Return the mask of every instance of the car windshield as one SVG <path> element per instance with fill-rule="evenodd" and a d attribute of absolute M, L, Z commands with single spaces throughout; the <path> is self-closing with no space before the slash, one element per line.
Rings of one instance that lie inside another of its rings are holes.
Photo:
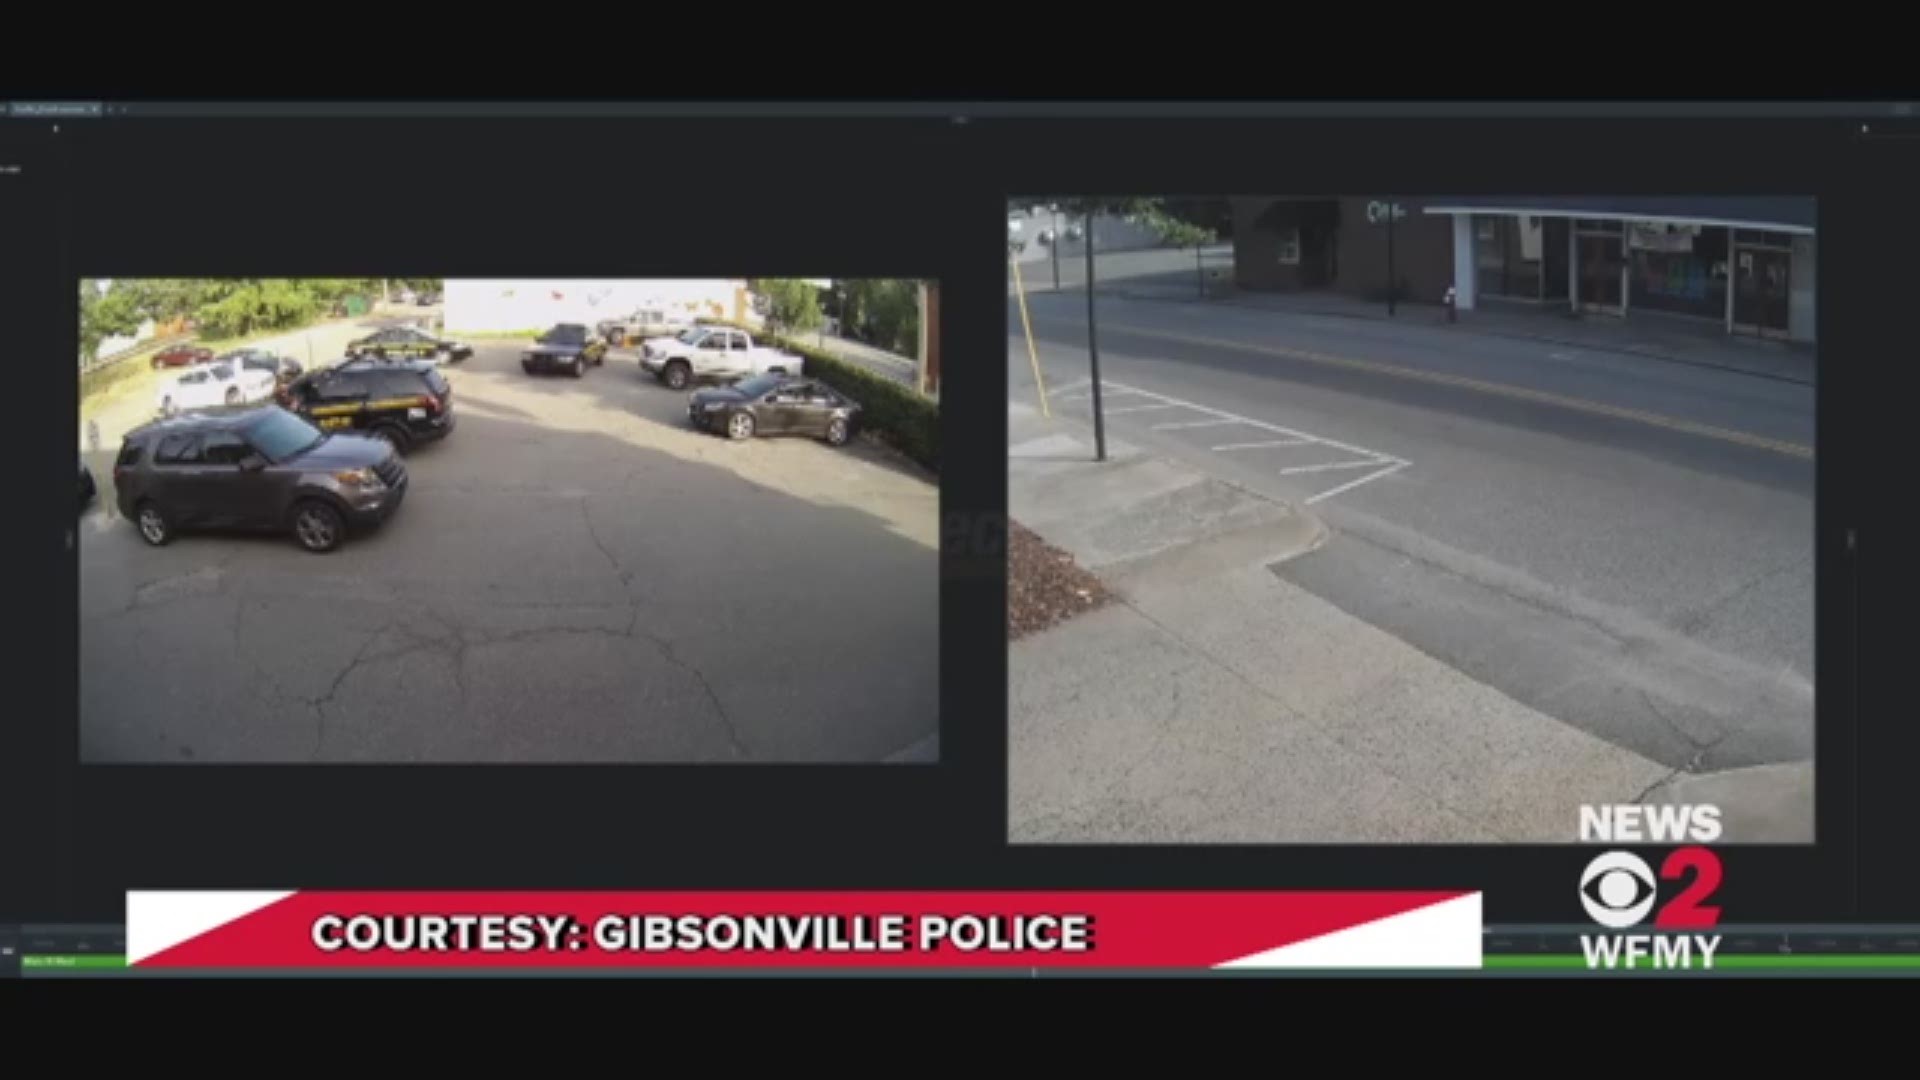
<path fill-rule="evenodd" d="M 761 375 L 748 378 L 734 384 L 733 388 L 750 397 L 758 397 L 778 387 L 783 380 L 779 376 Z"/>
<path fill-rule="evenodd" d="M 214 378 L 224 381 L 233 378 L 233 367 L 229 364 L 222 364 L 211 368 L 211 372 Z"/>
<path fill-rule="evenodd" d="M 285 462 L 318 445 L 327 438 L 326 434 L 314 425 L 291 413 L 276 409 L 271 411 L 247 431 L 248 441 L 258 450 L 275 463 Z"/>
<path fill-rule="evenodd" d="M 676 340 L 683 344 L 696 345 L 706 336 L 707 331 L 702 328 L 691 328 L 678 335 Z"/>
<path fill-rule="evenodd" d="M 585 339 L 586 335 L 584 326 L 570 324 L 556 326 L 542 336 L 541 342 L 548 344 L 581 344 Z"/>

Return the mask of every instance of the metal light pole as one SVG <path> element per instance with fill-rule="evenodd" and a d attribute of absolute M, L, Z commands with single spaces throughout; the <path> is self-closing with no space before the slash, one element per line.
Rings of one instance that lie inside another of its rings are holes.
<path fill-rule="evenodd" d="M 1196 267 L 1199 295 L 1203 300 L 1206 295 L 1206 283 L 1203 256 L 1203 247 L 1197 242 L 1195 246 L 1196 254 Z"/>
<path fill-rule="evenodd" d="M 1397 206 L 1390 197 L 1386 206 L 1387 226 L 1386 230 L 1387 250 L 1387 299 L 1388 315 L 1394 315 L 1397 289 L 1397 278 L 1396 274 L 1394 236 L 1396 212 Z"/>
<path fill-rule="evenodd" d="M 1091 390 L 1096 446 L 1096 461 L 1104 462 L 1106 458 L 1103 412 L 1095 314 L 1095 271 L 1093 215 L 1090 209 L 1086 215 L 1085 253 L 1090 371 L 1092 379 Z"/>

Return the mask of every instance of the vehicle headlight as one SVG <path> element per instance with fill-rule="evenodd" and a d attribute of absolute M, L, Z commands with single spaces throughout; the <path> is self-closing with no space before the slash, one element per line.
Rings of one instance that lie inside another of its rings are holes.
<path fill-rule="evenodd" d="M 339 471 L 333 474 L 334 479 L 345 486 L 354 487 L 367 487 L 384 486 L 375 472 L 370 468 L 363 467 L 355 469 Z"/>
<path fill-rule="evenodd" d="M 725 402 L 720 402 L 716 401 L 703 403 L 702 407 L 704 411 L 712 412 L 722 410 L 725 406 Z"/>

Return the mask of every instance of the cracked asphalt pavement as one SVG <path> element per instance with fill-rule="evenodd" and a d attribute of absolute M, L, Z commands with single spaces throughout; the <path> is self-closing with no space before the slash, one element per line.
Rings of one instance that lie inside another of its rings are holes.
<path fill-rule="evenodd" d="M 283 536 L 186 534 L 164 549 L 148 548 L 112 507 L 110 445 L 88 460 L 104 491 L 81 519 L 81 755 L 87 762 L 551 762 L 854 762 L 924 758 L 938 731 L 937 480 L 886 451 L 863 443 L 836 450 L 807 439 L 765 439 L 737 444 L 687 428 L 684 395 L 657 385 L 624 350 L 580 380 L 522 374 L 515 343 L 480 344 L 474 359 L 449 368 L 459 426 L 447 440 L 411 453 L 412 490 L 393 520 L 327 556 L 308 555 Z"/>

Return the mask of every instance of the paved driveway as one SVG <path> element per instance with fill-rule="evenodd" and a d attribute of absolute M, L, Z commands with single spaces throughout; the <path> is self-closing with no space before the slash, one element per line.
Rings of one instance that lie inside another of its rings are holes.
<path fill-rule="evenodd" d="M 687 429 L 683 397 L 655 384 L 623 350 L 582 380 L 523 375 L 514 344 L 480 344 L 475 358 L 450 369 L 460 427 L 444 442 L 413 453 L 410 498 L 388 526 L 328 556 L 307 555 L 286 538 L 189 534 L 163 550 L 146 547 L 112 508 L 110 446 L 90 461 L 107 490 L 80 522 L 82 755 L 90 762 L 633 762 L 853 762 L 930 756 L 937 727 L 937 487 L 928 476 L 864 444 L 837 450 L 800 438 L 735 444 Z"/>

